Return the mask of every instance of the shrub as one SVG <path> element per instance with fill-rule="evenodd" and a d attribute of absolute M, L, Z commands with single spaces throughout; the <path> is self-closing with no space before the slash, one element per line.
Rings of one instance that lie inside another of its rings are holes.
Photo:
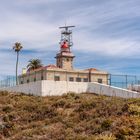
<path fill-rule="evenodd" d="M 92 115 L 92 114 L 89 113 L 91 112 L 84 111 L 82 112 L 80 112 L 79 115 L 79 119 L 82 120 L 90 120 Z"/>
<path fill-rule="evenodd" d="M 98 135 L 96 139 L 99 140 L 116 140 L 116 137 L 112 134 L 100 134 L 99 137 Z"/>
<path fill-rule="evenodd" d="M 29 112 L 34 112 L 37 108 L 38 106 L 34 104 L 30 103 L 29 104 L 25 104 L 23 108 L 23 110 L 25 110 Z"/>
<path fill-rule="evenodd" d="M 4 106 L 2 109 L 2 111 L 6 113 L 10 113 L 13 109 L 14 108 L 10 105 L 6 105 L 8 106 Z"/>
<path fill-rule="evenodd" d="M 24 139 L 39 139 L 70 140 L 95 140 L 114 140 L 116 136 L 116 140 L 138 139 L 140 138 L 139 131 L 139 108 L 140 104 L 139 99 L 135 99 L 126 100 L 119 98 L 115 98 L 103 96 L 97 96 L 93 94 L 78 94 L 70 93 L 66 95 L 60 96 L 37 97 L 11 93 L 2 93 L 0 96 L 0 139 Z"/>
<path fill-rule="evenodd" d="M 9 93 L 6 91 L 0 91 L 0 95 L 3 96 L 9 96 Z"/>
<path fill-rule="evenodd" d="M 140 106 L 132 104 L 129 106 L 129 111 L 131 114 L 140 116 Z"/>
<path fill-rule="evenodd" d="M 129 105 L 128 104 L 124 104 L 124 106 L 122 108 L 122 112 L 128 112 L 129 109 Z"/>
<path fill-rule="evenodd" d="M 126 127 L 122 127 L 124 128 L 120 128 L 119 132 L 124 135 L 133 135 L 134 134 L 134 130 L 131 130 L 133 129 Z"/>
<path fill-rule="evenodd" d="M 114 136 L 116 136 L 116 140 L 126 140 L 125 136 L 123 134 L 119 133 Z"/>
<path fill-rule="evenodd" d="M 62 99 L 59 100 L 52 105 L 55 107 L 64 107 L 64 106 L 66 103 L 66 101 Z"/>
<path fill-rule="evenodd" d="M 96 103 L 95 102 L 91 100 L 92 101 L 86 101 L 82 102 L 78 108 L 78 109 L 75 110 L 79 112 L 86 110 L 89 110 L 95 108 L 96 107 Z"/>
<path fill-rule="evenodd" d="M 111 127 L 112 121 L 107 119 L 108 120 L 104 120 L 101 125 L 101 127 L 103 130 L 107 130 Z"/>

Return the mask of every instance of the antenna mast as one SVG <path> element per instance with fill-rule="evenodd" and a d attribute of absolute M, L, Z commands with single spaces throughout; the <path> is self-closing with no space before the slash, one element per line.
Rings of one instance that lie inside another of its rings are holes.
<path fill-rule="evenodd" d="M 72 30 L 69 30 L 69 28 L 72 28 L 76 26 L 63 26 L 58 28 L 63 30 L 61 32 L 61 37 L 60 44 L 64 44 L 62 43 L 67 42 L 68 44 L 69 49 L 72 45 L 73 47 L 72 36 Z"/>

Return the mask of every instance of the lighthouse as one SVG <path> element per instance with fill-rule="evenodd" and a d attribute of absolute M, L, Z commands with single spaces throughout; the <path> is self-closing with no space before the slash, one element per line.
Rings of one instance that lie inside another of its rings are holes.
<path fill-rule="evenodd" d="M 56 57 L 56 66 L 63 69 L 68 70 L 72 70 L 73 68 L 73 60 L 75 56 L 74 55 L 71 51 L 71 47 L 73 46 L 72 37 L 72 30 L 69 29 L 76 26 L 63 26 L 65 27 L 60 27 L 58 28 L 62 29 L 61 34 L 61 39 L 59 45 L 60 43 L 60 51 L 57 53 L 55 59 Z"/>
<path fill-rule="evenodd" d="M 43 96 L 48 94 L 49 95 L 55 95 L 62 92 L 58 82 L 58 86 L 56 85 L 56 81 L 63 81 L 63 82 L 60 82 L 60 86 L 62 84 L 63 86 L 67 85 L 68 87 L 72 87 L 68 85 L 71 84 L 76 88 L 71 88 L 70 91 L 74 91 L 75 93 L 75 89 L 79 91 L 78 86 L 79 84 L 71 83 L 74 82 L 96 82 L 106 84 L 108 84 L 108 73 L 104 71 L 101 71 L 95 68 L 90 68 L 81 70 L 73 67 L 73 62 L 75 57 L 72 51 L 73 42 L 72 39 L 72 31 L 71 29 L 76 26 L 65 26 L 63 27 L 59 27 L 61 30 L 61 38 L 59 44 L 59 49 L 55 56 L 56 60 L 56 64 L 50 64 L 48 65 L 35 70 L 24 73 L 23 74 L 19 76 L 19 83 L 22 84 L 27 83 L 25 84 L 30 84 L 30 82 L 32 82 L 31 85 L 37 81 L 40 81 L 41 83 L 40 85 L 44 84 L 45 86 L 38 88 L 42 90 L 40 92 Z M 35 92 L 39 90 L 35 90 L 34 87 L 36 87 L 36 83 L 33 87 L 32 91 L 33 91 L 35 95 L 38 95 L 39 94 Z M 65 81 L 67 81 L 67 84 L 65 84 Z M 46 86 L 44 83 L 46 82 Z M 29 86 L 30 87 L 29 85 L 27 88 L 27 90 Z M 50 84 L 51 82 L 52 84 L 52 85 Z M 62 88 L 65 89 L 65 88 L 66 87 Z M 47 88 L 45 87 L 48 86 Z M 54 88 L 55 86 L 55 90 Z"/>

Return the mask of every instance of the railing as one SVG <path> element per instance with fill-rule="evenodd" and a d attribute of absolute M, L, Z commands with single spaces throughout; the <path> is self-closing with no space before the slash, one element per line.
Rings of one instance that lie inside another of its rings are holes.
<path fill-rule="evenodd" d="M 132 85 L 130 86 L 136 85 L 140 85 L 140 76 L 132 75 L 122 75 L 114 74 L 110 74 L 108 78 L 109 83 L 108 81 L 108 83 L 112 86 L 114 86 L 122 88 L 126 88 L 127 90 L 128 86 Z"/>
<path fill-rule="evenodd" d="M 16 77 L 14 76 L 5 76 L 7 77 L 3 79 L 5 80 L 1 80 L 0 83 L 0 88 L 9 87 L 15 86 L 16 84 Z"/>
<path fill-rule="evenodd" d="M 109 85 L 121 88 L 128 89 L 128 87 L 132 86 L 130 87 L 132 87 L 136 85 L 139 86 L 140 84 L 140 76 L 132 75 L 121 75 L 113 74 L 109 74 L 108 79 L 108 81 L 102 81 L 102 83 L 108 83 Z M 7 87 L 11 87 L 16 85 L 16 77 L 14 76 L 5 76 L 7 77 L 3 78 L 4 79 L 0 81 L 0 88 Z M 98 81 L 93 81 L 96 82 L 100 82 Z"/>

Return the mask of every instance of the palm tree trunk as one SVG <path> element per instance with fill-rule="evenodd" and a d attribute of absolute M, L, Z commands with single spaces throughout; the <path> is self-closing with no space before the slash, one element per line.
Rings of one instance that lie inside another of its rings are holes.
<path fill-rule="evenodd" d="M 18 85 L 18 63 L 19 55 L 19 51 L 17 51 L 17 55 L 16 68 L 16 85 Z"/>

